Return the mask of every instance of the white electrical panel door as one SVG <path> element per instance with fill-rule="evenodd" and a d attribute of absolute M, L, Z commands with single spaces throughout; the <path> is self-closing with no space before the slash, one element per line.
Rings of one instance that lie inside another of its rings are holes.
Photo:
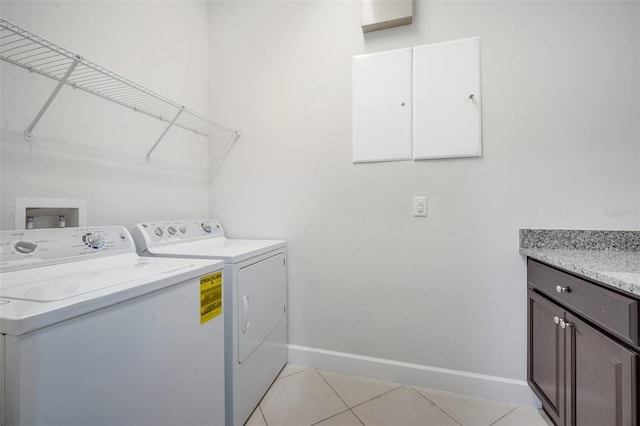
<path fill-rule="evenodd" d="M 353 111 L 352 115 L 353 125 L 353 163 L 404 160 L 411 160 L 412 80 L 412 48 L 406 48 L 386 52 L 354 56 L 352 73 L 353 79 L 352 91 Z"/>
<path fill-rule="evenodd" d="M 480 38 L 472 38 L 414 47 L 413 52 L 413 159 L 481 156 L 481 91 Z"/>

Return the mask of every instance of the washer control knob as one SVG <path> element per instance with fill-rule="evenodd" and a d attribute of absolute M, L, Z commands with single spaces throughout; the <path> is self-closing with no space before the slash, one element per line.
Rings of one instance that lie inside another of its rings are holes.
<path fill-rule="evenodd" d="M 90 248 L 97 249 L 101 248 L 104 244 L 104 240 L 102 236 L 98 234 L 88 233 L 87 233 L 82 236 L 82 240 L 86 246 Z"/>
<path fill-rule="evenodd" d="M 187 230 L 187 227 L 183 225 L 179 227 L 179 230 L 182 234 L 186 234 Z"/>
<path fill-rule="evenodd" d="M 157 227 L 154 230 L 155 235 L 159 236 L 157 237 L 162 237 L 164 233 L 162 229 L 163 228 Z"/>
<path fill-rule="evenodd" d="M 37 246 L 37 244 L 33 242 L 25 240 L 21 240 L 17 242 L 14 245 L 15 250 L 19 252 L 19 253 L 28 254 L 32 253 L 36 250 Z"/>
<path fill-rule="evenodd" d="M 175 227 L 171 226 L 170 225 L 167 229 L 167 232 L 171 235 L 175 235 L 177 231 Z"/>
<path fill-rule="evenodd" d="M 202 223 L 202 228 L 205 232 L 210 233 L 212 232 L 212 228 L 210 224 L 208 223 Z"/>
<path fill-rule="evenodd" d="M 101 236 L 96 234 L 90 234 L 92 235 L 88 235 L 86 239 L 87 243 L 95 247 L 99 246 L 102 242 L 103 240 Z"/>

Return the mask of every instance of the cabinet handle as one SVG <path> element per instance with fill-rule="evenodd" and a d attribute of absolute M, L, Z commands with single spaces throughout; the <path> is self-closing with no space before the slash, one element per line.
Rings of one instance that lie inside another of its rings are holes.
<path fill-rule="evenodd" d="M 570 292 L 570 288 L 568 287 L 564 287 L 560 285 L 557 285 L 556 288 L 557 293 L 568 292 Z"/>
<path fill-rule="evenodd" d="M 562 319 L 559 320 L 560 324 L 560 327 L 563 329 L 571 327 L 572 325 L 571 323 L 567 322 Z"/>
<path fill-rule="evenodd" d="M 568 322 L 563 319 L 559 318 L 558 316 L 554 316 L 553 319 L 555 324 L 559 324 L 562 329 L 572 327 L 572 324 Z"/>

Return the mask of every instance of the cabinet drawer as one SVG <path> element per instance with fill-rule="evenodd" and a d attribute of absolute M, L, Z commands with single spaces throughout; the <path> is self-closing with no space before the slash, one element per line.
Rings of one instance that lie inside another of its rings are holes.
<path fill-rule="evenodd" d="M 618 336 L 636 345 L 639 345 L 638 332 L 638 301 L 634 299 L 603 288 L 590 282 L 529 259 L 528 263 L 527 280 L 529 285 L 559 302 L 563 305 Z"/>

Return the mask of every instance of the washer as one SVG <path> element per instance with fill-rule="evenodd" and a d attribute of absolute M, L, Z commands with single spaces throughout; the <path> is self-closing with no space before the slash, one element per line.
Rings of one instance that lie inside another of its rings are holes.
<path fill-rule="evenodd" d="M 139 253 L 148 256 L 212 259 L 224 260 L 224 275 L 223 304 L 225 323 L 226 425 L 243 425 L 286 363 L 287 359 L 286 280 L 286 245 L 285 241 L 226 239 L 222 226 L 214 219 L 201 219 L 140 223 L 131 231 Z"/>
<path fill-rule="evenodd" d="M 221 291 L 223 262 L 191 259 L 155 259 L 137 256 L 131 236 L 125 228 L 111 226 L 0 232 L 0 362 L 0 423 L 10 426 L 51 425 L 224 425 L 224 328 Z"/>

